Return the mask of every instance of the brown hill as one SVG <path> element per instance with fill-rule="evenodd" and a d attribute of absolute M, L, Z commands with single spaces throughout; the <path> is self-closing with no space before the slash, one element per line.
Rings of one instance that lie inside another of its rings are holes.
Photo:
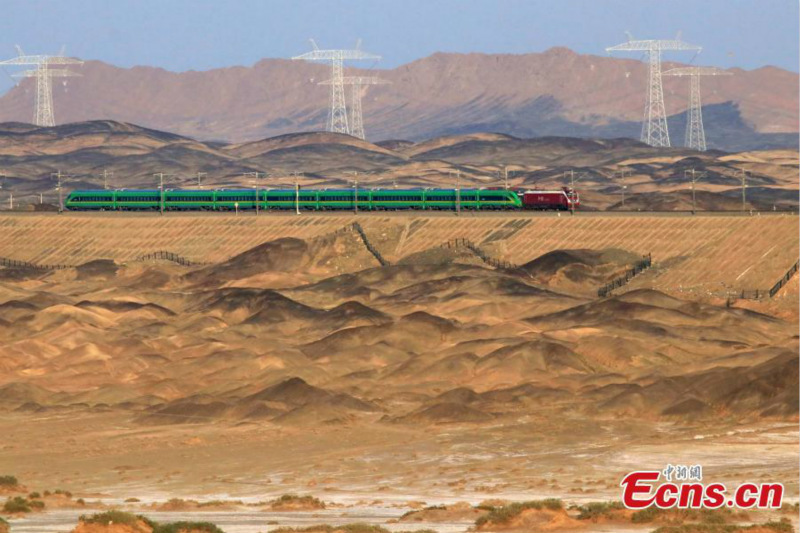
<path fill-rule="evenodd" d="M 47 128 L 20 127 L 17 123 L 0 124 L 0 152 L 7 177 L 2 186 L 14 194 L 15 208 L 31 211 L 53 210 L 62 199 L 53 188 L 52 175 L 59 171 L 68 175 L 64 189 L 137 188 L 158 188 L 164 175 L 164 188 L 254 187 L 253 172 L 260 172 L 260 188 L 331 188 L 353 187 L 354 171 L 362 189 L 405 187 L 455 187 L 454 172 L 459 172 L 463 187 L 497 187 L 504 168 L 508 169 L 510 187 L 558 189 L 571 183 L 565 171 L 576 170 L 583 210 L 686 210 L 690 208 L 690 183 L 685 174 L 690 170 L 702 171 L 704 177 L 697 185 L 697 208 L 701 210 L 741 210 L 741 181 L 737 173 L 749 171 L 746 208 L 761 210 L 797 209 L 796 181 L 797 159 L 785 150 L 728 154 L 716 151 L 700 153 L 683 148 L 657 149 L 631 139 L 586 139 L 570 137 L 521 138 L 503 134 L 473 133 L 433 138 L 423 142 L 397 145 L 396 151 L 342 134 L 312 132 L 288 134 L 242 144 L 227 145 L 216 142 L 203 142 L 126 123 L 99 120 Z M 424 254 L 411 254 L 405 262 L 475 262 L 478 258 L 464 250 L 428 249 Z M 309 256 L 309 260 L 326 263 L 339 263 L 350 254 L 338 253 L 326 258 Z M 18 269 L 3 276 L 32 277 L 33 273 Z M 298 178 L 289 172 L 300 171 Z"/>
<path fill-rule="evenodd" d="M 496 131 L 522 136 L 551 135 L 637 137 L 647 71 L 644 63 L 632 59 L 575 53 L 565 48 L 552 48 L 544 52 L 524 54 L 437 54 L 379 73 L 392 84 L 370 90 L 363 103 L 368 134 L 376 139 L 421 139 L 445 134 Z M 70 81 L 69 91 L 55 90 L 55 104 L 60 122 L 100 119 L 111 119 L 142 124 L 204 139 L 251 140 L 279 134 L 324 129 L 328 93 L 314 82 L 328 77 L 327 67 L 282 59 L 264 59 L 252 66 L 177 73 L 149 67 L 120 68 L 97 61 L 87 61 L 79 70 L 83 77 Z M 728 132 L 725 146 L 779 142 L 795 145 L 797 140 L 775 135 L 798 130 L 798 84 L 797 75 L 771 66 L 750 71 L 731 69 L 734 76 L 705 80 L 704 103 L 716 120 L 709 120 L 707 128 L 712 140 L 716 128 Z M 26 80 L 0 99 L 0 121 L 29 121 L 34 80 Z M 679 115 L 685 108 L 687 85 L 683 79 L 664 79 L 668 114 Z"/>
<path fill-rule="evenodd" d="M 426 407 L 397 419 L 396 422 L 419 424 L 425 425 L 430 424 L 484 423 L 491 421 L 493 419 L 492 415 L 459 403 L 454 403 L 442 402 Z"/>
<path fill-rule="evenodd" d="M 795 353 L 788 351 L 758 365 L 727 368 L 721 367 L 703 371 L 659 379 L 649 384 L 628 386 L 599 405 L 599 409 L 626 414 L 643 414 L 660 410 L 661 415 L 678 417 L 717 416 L 722 413 L 732 413 L 762 417 L 789 417 L 798 415 L 798 390 L 794 385 L 798 380 L 798 361 Z M 610 393 L 614 388 L 610 387 L 605 390 Z"/>

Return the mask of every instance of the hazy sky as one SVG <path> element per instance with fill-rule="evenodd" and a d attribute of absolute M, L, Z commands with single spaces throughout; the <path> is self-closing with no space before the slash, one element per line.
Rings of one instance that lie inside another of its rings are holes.
<path fill-rule="evenodd" d="M 694 63 L 751 69 L 771 64 L 798 72 L 798 0 L 340 0 L 59 0 L 3 0 L 0 18 L 0 58 L 13 57 L 16 43 L 29 53 L 55 53 L 65 44 L 68 55 L 105 61 L 120 66 L 149 65 L 177 71 L 252 64 L 264 57 L 289 57 L 311 49 L 307 39 L 313 36 L 321 47 L 344 48 L 353 46 L 357 38 L 363 38 L 363 48 L 384 57 L 378 68 L 390 68 L 440 51 L 460 52 L 515 53 L 539 52 L 554 46 L 566 46 L 582 53 L 605 54 L 604 47 L 623 42 L 625 29 L 638 38 L 670 38 L 682 29 L 684 40 L 705 47 Z M 0 72 L 0 91 L 9 88 L 10 78 Z"/>

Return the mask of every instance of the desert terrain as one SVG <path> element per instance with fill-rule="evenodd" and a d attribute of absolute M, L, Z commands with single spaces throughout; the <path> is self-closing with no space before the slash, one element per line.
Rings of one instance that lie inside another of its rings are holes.
<path fill-rule="evenodd" d="M 727 215 L 587 214 L 573 216 L 508 214 L 423 216 L 418 214 L 224 215 L 19 212 L 0 216 L 0 256 L 24 262 L 0 270 L 0 337 L 2 353 L 0 472 L 16 476 L 23 487 L 8 489 L 9 496 L 59 488 L 72 492 L 71 501 L 23 515 L 9 515 L 12 531 L 71 531 L 83 513 L 92 532 L 91 513 L 116 508 L 161 521 L 206 520 L 238 533 L 290 527 L 359 533 L 354 521 L 389 530 L 644 531 L 707 520 L 727 525 L 769 523 L 762 531 L 782 531 L 792 512 L 705 517 L 637 518 L 598 505 L 619 500 L 619 479 L 630 470 L 680 463 L 704 465 L 704 478 L 733 485 L 746 481 L 785 483 L 788 503 L 797 502 L 798 391 L 798 275 L 771 298 L 763 295 L 797 261 L 796 214 Z M 602 299 L 596 289 L 621 276 L 647 254 L 654 264 Z M 324 506 L 273 507 L 287 493 L 317 498 Z M 155 251 L 169 251 L 185 264 L 152 257 Z"/>

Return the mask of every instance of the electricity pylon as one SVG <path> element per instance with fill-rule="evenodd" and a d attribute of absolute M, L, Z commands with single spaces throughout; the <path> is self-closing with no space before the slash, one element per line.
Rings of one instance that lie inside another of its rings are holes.
<path fill-rule="evenodd" d="M 731 75 L 731 73 L 721 69 L 713 67 L 682 67 L 668 70 L 663 73 L 664 76 L 677 76 L 681 77 L 688 76 L 690 79 L 690 84 L 689 105 L 687 111 L 687 121 L 684 146 L 700 151 L 707 151 L 702 114 L 702 105 L 700 87 L 700 76 L 708 76 Z"/>
<path fill-rule="evenodd" d="M 365 52 L 360 49 L 360 39 L 354 50 L 320 50 L 312 38 L 311 42 L 314 49 L 313 51 L 291 58 L 295 60 L 300 60 L 330 62 L 331 66 L 331 98 L 326 131 L 342 133 L 349 133 L 348 121 L 344 90 L 344 61 L 349 60 L 364 60 L 369 59 L 380 60 L 380 56 Z"/>
<path fill-rule="evenodd" d="M 670 142 L 664 100 L 661 69 L 661 51 L 672 50 L 687 51 L 692 50 L 699 52 L 701 47 L 689 44 L 682 41 L 679 33 L 674 40 L 633 40 L 629 33 L 627 42 L 606 49 L 607 52 L 618 51 L 643 51 L 647 54 L 648 70 L 648 87 L 640 140 L 652 146 L 657 147 L 670 147 Z"/>
<path fill-rule="evenodd" d="M 81 60 L 65 57 L 63 50 L 57 56 L 37 55 L 25 55 L 21 48 L 17 46 L 18 57 L 0 62 L 0 65 L 34 65 L 34 69 L 24 71 L 14 75 L 16 77 L 35 77 L 37 81 L 37 88 L 36 105 L 33 124 L 43 127 L 55 126 L 53 103 L 52 82 L 52 77 L 71 77 L 80 75 L 65 69 L 52 69 L 51 65 L 83 64 Z"/>
<path fill-rule="evenodd" d="M 351 107 L 349 127 L 349 133 L 353 136 L 365 140 L 365 132 L 363 123 L 362 102 L 362 86 L 371 85 L 387 84 L 391 82 L 375 77 L 361 76 L 349 76 L 342 79 L 343 84 L 351 86 Z M 318 83 L 321 85 L 331 85 L 335 82 L 331 79 Z"/>

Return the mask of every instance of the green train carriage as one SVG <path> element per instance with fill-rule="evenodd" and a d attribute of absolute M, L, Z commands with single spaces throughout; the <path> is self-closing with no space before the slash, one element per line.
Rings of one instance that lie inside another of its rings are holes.
<path fill-rule="evenodd" d="M 497 189 L 366 189 L 356 192 L 352 189 L 293 190 L 289 189 L 232 189 L 200 190 L 176 189 L 161 191 L 157 189 L 145 190 L 124 189 L 120 190 L 79 190 L 71 192 L 66 199 L 65 208 L 69 210 L 107 210 L 164 211 L 198 210 L 219 211 L 254 210 L 258 202 L 258 210 L 292 210 L 298 208 L 304 210 L 392 210 L 454 210 L 458 208 L 468 210 L 520 209 L 523 205 L 519 196 L 515 191 Z"/>

